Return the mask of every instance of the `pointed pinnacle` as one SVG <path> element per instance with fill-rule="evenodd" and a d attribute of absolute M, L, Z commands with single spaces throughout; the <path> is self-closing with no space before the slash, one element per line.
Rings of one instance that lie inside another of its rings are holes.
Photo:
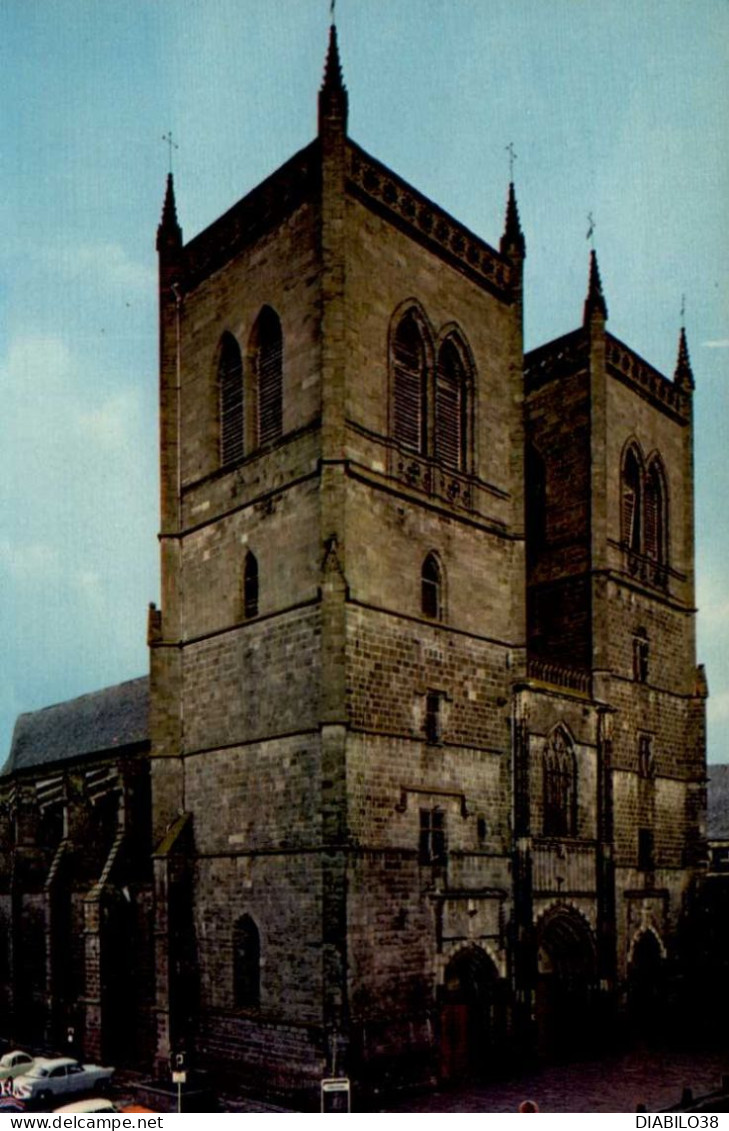
<path fill-rule="evenodd" d="M 170 172 L 167 177 L 166 189 L 161 219 L 157 232 L 157 247 L 158 251 L 163 246 L 180 246 L 182 239 L 182 232 L 177 218 L 173 176 Z"/>
<path fill-rule="evenodd" d="M 682 326 L 680 331 L 677 361 L 674 376 L 674 381 L 677 386 L 686 390 L 693 390 L 695 385 L 687 343 L 685 328 Z"/>
<path fill-rule="evenodd" d="M 328 49 L 325 64 L 324 74 L 321 91 L 344 91 L 345 89 L 339 53 L 336 24 L 332 23 L 330 27 Z"/>
<path fill-rule="evenodd" d="M 510 181 L 508 196 L 504 231 L 500 246 L 502 253 L 507 253 L 511 250 L 523 258 L 525 254 L 525 240 L 521 228 L 514 183 Z"/>
<path fill-rule="evenodd" d="M 594 315 L 599 314 L 606 321 L 608 317 L 608 313 L 599 272 L 596 253 L 593 249 L 590 254 L 590 267 L 588 293 L 584 305 L 584 323 L 588 322 Z"/>

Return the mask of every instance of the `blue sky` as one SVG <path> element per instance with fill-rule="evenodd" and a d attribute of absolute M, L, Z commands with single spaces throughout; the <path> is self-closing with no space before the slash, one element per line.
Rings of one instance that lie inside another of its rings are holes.
<path fill-rule="evenodd" d="M 3 78 L 0 280 L 0 378 L 3 387 L 0 456 L 0 631 L 5 653 L 0 672 L 0 761 L 8 747 L 16 714 L 146 672 L 145 606 L 158 597 L 155 236 L 169 159 L 162 135 L 172 129 L 178 213 L 187 240 L 313 137 L 329 15 L 325 0 L 6 0 L 0 7 L 0 62 Z M 729 761 L 729 526 L 725 501 L 729 495 L 727 362 L 729 358 L 729 128 L 729 2 L 723 0 L 337 0 L 337 15 L 353 139 L 493 244 L 500 238 L 509 170 L 505 146 L 512 141 L 518 154 L 515 177 L 528 254 L 525 296 L 527 349 L 573 328 L 580 320 L 587 275 L 587 214 L 592 212 L 611 331 L 662 371 L 673 374 L 682 294 L 695 376 L 699 657 L 709 669 L 709 759 Z"/>

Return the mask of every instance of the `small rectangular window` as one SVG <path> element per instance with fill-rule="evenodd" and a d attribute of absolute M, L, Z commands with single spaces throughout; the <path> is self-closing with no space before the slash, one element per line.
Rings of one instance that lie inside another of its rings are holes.
<path fill-rule="evenodd" d="M 653 736 L 649 734 L 639 734 L 638 739 L 638 763 L 639 773 L 642 777 L 651 778 L 655 776 L 655 772 L 653 746 Z"/>
<path fill-rule="evenodd" d="M 654 839 L 653 830 L 648 828 L 640 828 L 638 831 L 638 868 L 643 871 L 652 870 L 654 866 Z"/>
<path fill-rule="evenodd" d="M 422 865 L 441 864 L 445 863 L 447 846 L 446 841 L 445 814 L 443 810 L 436 808 L 432 810 L 426 809 L 420 809 L 419 852 L 419 860 Z"/>
<path fill-rule="evenodd" d="M 426 739 L 429 744 L 438 744 L 441 742 L 442 730 L 441 707 L 441 695 L 437 692 L 428 692 L 426 698 L 426 706 L 425 723 Z"/>

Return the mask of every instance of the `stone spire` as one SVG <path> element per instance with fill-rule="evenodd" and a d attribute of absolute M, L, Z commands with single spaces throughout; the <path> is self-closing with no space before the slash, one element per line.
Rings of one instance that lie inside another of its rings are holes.
<path fill-rule="evenodd" d="M 590 266 L 588 292 L 584 305 L 583 321 L 586 326 L 596 315 L 604 322 L 608 319 L 608 313 L 599 272 L 596 253 L 594 249 L 590 252 Z"/>
<path fill-rule="evenodd" d="M 330 27 L 329 41 L 322 85 L 319 94 L 319 132 L 321 133 L 324 122 L 335 122 L 340 124 L 342 131 L 346 134 L 348 110 L 348 99 L 347 90 L 344 84 L 339 54 L 336 25 L 332 23 Z"/>
<path fill-rule="evenodd" d="M 174 190 L 173 176 L 171 172 L 167 175 L 167 182 L 161 220 L 157 230 L 157 239 L 156 244 L 158 252 L 165 250 L 178 250 L 182 244 L 182 232 L 177 219 L 176 206 Z"/>
<path fill-rule="evenodd" d="M 677 361 L 674 376 L 674 382 L 678 387 L 688 391 L 694 389 L 695 384 L 688 350 L 685 327 L 683 325 L 680 330 Z"/>
<path fill-rule="evenodd" d="M 500 249 L 503 254 L 524 258 L 526 253 L 524 236 L 521 229 L 514 184 L 512 180 L 509 185 L 504 232 L 501 239 Z"/>

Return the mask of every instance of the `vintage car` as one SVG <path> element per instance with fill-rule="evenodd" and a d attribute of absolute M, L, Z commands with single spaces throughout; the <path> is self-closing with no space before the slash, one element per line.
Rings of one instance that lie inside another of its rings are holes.
<path fill-rule="evenodd" d="M 32 1067 L 35 1062 L 35 1058 L 28 1053 L 24 1051 L 16 1049 L 5 1053 L 0 1059 L 0 1081 L 11 1079 L 26 1072 Z"/>
<path fill-rule="evenodd" d="M 54 1059 L 38 1058 L 29 1070 L 15 1079 L 14 1086 L 14 1094 L 22 1099 L 43 1102 L 53 1097 L 70 1095 L 76 1093 L 103 1089 L 108 1087 L 115 1069 L 111 1067 L 103 1067 L 91 1064 L 84 1065 L 73 1059 L 64 1057 Z"/>
<path fill-rule="evenodd" d="M 66 1114 L 77 1113 L 94 1113 L 98 1114 L 107 1113 L 117 1113 L 120 1109 L 108 1098 L 97 1096 L 92 1097 L 74 1102 L 54 1109 L 55 1113 L 62 1113 Z"/>

